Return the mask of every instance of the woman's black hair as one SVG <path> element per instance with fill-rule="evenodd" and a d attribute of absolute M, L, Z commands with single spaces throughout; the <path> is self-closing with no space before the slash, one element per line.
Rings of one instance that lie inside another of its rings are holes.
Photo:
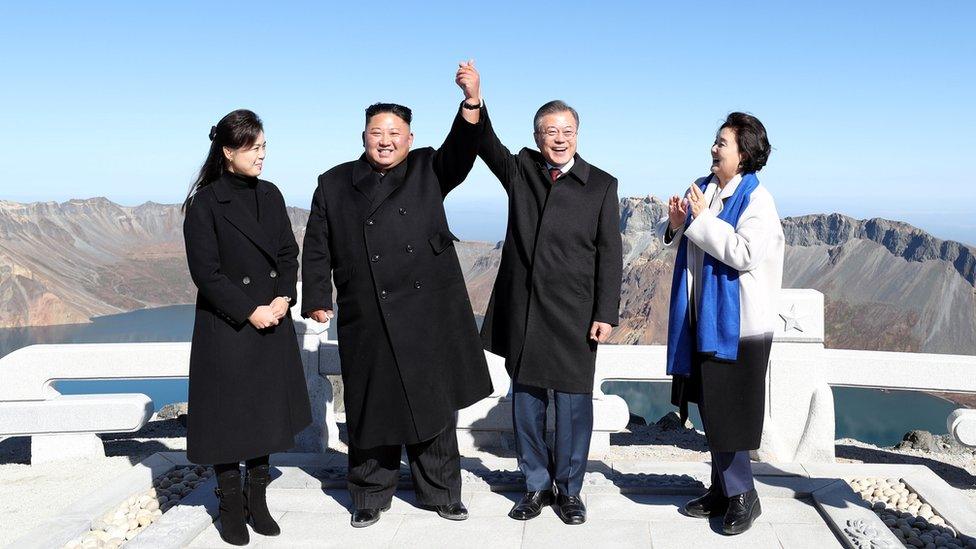
<path fill-rule="evenodd" d="M 726 120 L 719 129 L 729 128 L 735 133 L 738 148 L 742 158 L 739 169 L 744 173 L 751 173 L 760 171 L 765 165 L 771 152 L 771 148 L 764 125 L 754 116 L 740 112 L 734 112 L 729 114 Z"/>
<path fill-rule="evenodd" d="M 222 148 L 237 149 L 253 145 L 263 130 L 263 124 L 260 118 L 252 111 L 245 109 L 239 109 L 226 114 L 216 125 L 211 127 L 209 135 L 211 143 L 207 157 L 190 189 L 182 207 L 184 212 L 195 194 L 221 177 L 225 170 L 225 160 Z"/>

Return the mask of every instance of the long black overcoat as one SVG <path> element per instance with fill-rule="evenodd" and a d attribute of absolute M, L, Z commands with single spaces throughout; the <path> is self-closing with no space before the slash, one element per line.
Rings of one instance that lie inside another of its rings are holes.
<path fill-rule="evenodd" d="M 454 244 L 457 239 L 449 229 L 443 205 L 444 196 L 464 180 L 474 162 L 483 124 L 468 124 L 459 113 L 441 149 L 419 148 L 382 178 L 373 193 L 368 189 L 376 177 L 365 157 L 337 166 L 321 175 L 313 197 L 303 250 L 303 314 L 332 307 L 333 280 L 336 288 L 336 317 L 349 442 L 361 448 L 421 442 L 433 438 L 447 426 L 456 411 L 491 394 L 491 382 Z"/>
<path fill-rule="evenodd" d="M 594 320 L 617 326 L 622 274 L 622 249 L 616 179 L 577 156 L 569 173 L 552 183 L 541 153 L 525 147 L 515 156 L 501 143 L 484 111 L 485 131 L 478 154 L 504 186 L 509 198 L 508 226 L 499 269 L 482 328 L 484 348 L 506 358 L 507 371 L 520 383 L 574 393 L 591 393 L 593 388 L 597 344 L 589 339 L 589 331 Z"/>
<path fill-rule="evenodd" d="M 276 296 L 296 297 L 298 249 L 281 194 L 273 184 L 259 180 L 256 187 L 259 221 L 251 212 L 223 178 L 198 191 L 187 208 L 183 227 L 189 274 L 198 289 L 189 369 L 189 409 L 187 429 L 187 456 L 193 463 L 231 463 L 292 448 L 295 435 L 312 421 L 303 367 L 290 311 L 276 326 L 258 331 L 247 319 L 257 306 L 269 304 Z"/>

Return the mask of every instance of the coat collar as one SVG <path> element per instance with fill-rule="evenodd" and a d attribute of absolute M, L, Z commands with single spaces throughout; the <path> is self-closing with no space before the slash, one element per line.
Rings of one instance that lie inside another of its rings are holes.
<path fill-rule="evenodd" d="M 574 155 L 574 163 L 568 173 L 563 177 L 574 177 L 580 184 L 584 185 L 587 183 L 590 172 L 590 166 L 578 153 Z M 544 173 L 547 179 L 549 178 L 546 162 L 541 153 L 538 151 L 530 149 L 534 160 L 540 171 Z"/>
<path fill-rule="evenodd" d="M 227 202 L 232 200 L 234 196 L 233 190 L 228 180 L 232 175 L 225 173 L 218 179 L 211 184 L 214 194 L 219 202 Z M 267 195 L 271 189 L 271 185 L 263 180 L 259 179 L 255 190 L 261 195 Z"/>
<path fill-rule="evenodd" d="M 379 186 L 374 193 L 368 211 L 368 215 L 372 215 L 385 200 L 405 181 L 409 155 L 403 161 L 384 175 Z M 374 170 L 364 154 L 353 164 L 353 185 L 360 193 L 369 198 L 363 187 L 367 179 L 373 176 Z"/>
<path fill-rule="evenodd" d="M 225 174 L 211 185 L 217 201 L 224 203 L 232 203 L 227 207 L 223 208 L 223 214 L 226 219 L 246 236 L 272 260 L 276 260 L 276 250 L 272 240 L 259 222 L 243 207 L 234 207 L 233 203 L 236 195 L 227 179 L 233 176 Z M 266 218 L 273 210 L 270 198 L 271 184 L 259 179 L 255 189 L 258 202 L 258 209 Z"/>

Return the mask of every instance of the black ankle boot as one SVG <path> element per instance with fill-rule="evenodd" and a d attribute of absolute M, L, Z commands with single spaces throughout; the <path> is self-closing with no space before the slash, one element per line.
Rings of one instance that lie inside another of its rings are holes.
<path fill-rule="evenodd" d="M 261 465 L 256 467 L 247 469 L 247 475 L 244 490 L 244 503 L 248 518 L 255 532 L 267 536 L 276 536 L 280 534 L 280 527 L 272 517 L 267 506 L 266 497 L 266 491 L 270 481 L 270 465 Z"/>
<path fill-rule="evenodd" d="M 226 542 L 233 545 L 247 545 L 249 541 L 249 535 L 245 521 L 245 513 L 240 470 L 222 471 L 217 477 L 217 487 L 215 491 L 219 501 L 220 536 Z"/>

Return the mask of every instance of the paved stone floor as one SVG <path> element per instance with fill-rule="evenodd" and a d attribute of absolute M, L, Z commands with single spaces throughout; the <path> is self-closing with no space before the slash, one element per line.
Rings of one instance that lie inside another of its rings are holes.
<path fill-rule="evenodd" d="M 724 547 L 821 549 L 832 547 L 898 549 L 904 545 L 846 481 L 856 478 L 900 479 L 975 548 L 976 512 L 966 495 L 951 487 L 926 467 L 917 465 L 817 463 L 752 464 L 764 512 L 749 532 L 732 538 L 721 534 L 721 519 L 705 520 L 683 516 L 678 511 L 682 503 L 704 492 L 709 476 L 709 464 L 696 462 L 618 460 L 589 462 L 582 495 L 589 510 L 587 523 L 580 526 L 563 525 L 551 508 L 529 522 L 514 521 L 505 516 L 519 496 L 521 478 L 514 459 L 492 456 L 462 457 L 463 500 L 471 512 L 468 521 L 450 522 L 417 505 L 407 470 L 402 470 L 399 488 L 391 507 L 376 525 L 360 530 L 350 527 L 351 500 L 345 488 L 345 454 L 331 452 L 326 454 L 279 454 L 272 456 L 273 478 L 269 491 L 269 506 L 284 532 L 270 539 L 253 534 L 250 547 L 401 547 L 446 548 L 485 547 L 498 548 L 645 547 L 682 549 Z M 188 463 L 183 452 L 160 452 L 133 467 L 131 472 L 80 502 L 69 514 L 33 528 L 11 547 L 57 547 L 84 532 L 108 508 L 149 485 L 154 477 Z M 213 477 L 186 494 L 174 507 L 125 545 L 127 549 L 161 549 L 221 547 Z"/>
<path fill-rule="evenodd" d="M 731 538 L 721 534 L 721 519 L 704 520 L 685 517 L 677 511 L 682 504 L 703 490 L 701 480 L 708 474 L 707 464 L 691 463 L 653 464 L 656 472 L 639 463 L 617 464 L 616 469 L 631 475 L 625 484 L 608 471 L 589 473 L 583 495 L 588 509 L 588 521 L 582 526 L 567 526 L 560 521 L 553 509 L 546 509 L 540 517 L 521 523 L 505 516 L 520 494 L 511 483 L 516 478 L 514 460 L 496 459 L 489 461 L 464 459 L 465 487 L 462 498 L 470 513 L 470 519 L 460 522 L 447 521 L 418 506 L 405 476 L 390 508 L 376 525 L 358 530 L 349 525 L 351 505 L 349 494 L 327 468 L 278 466 L 281 475 L 270 484 L 269 506 L 281 526 L 282 535 L 272 538 L 252 534 L 251 547 L 489 547 L 493 548 L 540 547 L 651 547 L 663 549 L 742 547 L 765 548 L 827 548 L 844 546 L 809 493 L 837 479 L 814 481 L 798 472 L 778 470 L 760 470 L 759 486 L 764 512 L 751 531 Z M 207 525 L 187 546 L 194 548 L 225 547 L 218 536 L 219 523 Z M 209 500 L 203 504 L 211 508 L 215 503 Z"/>
<path fill-rule="evenodd" d="M 809 498 L 766 497 L 762 499 L 764 513 L 753 528 L 741 536 L 727 537 L 720 533 L 721 519 L 709 521 L 684 517 L 677 509 L 689 497 L 639 494 L 586 494 L 585 499 L 589 512 L 588 522 L 580 526 L 565 526 L 549 508 L 539 518 L 524 522 L 512 520 L 506 515 L 519 493 L 469 492 L 462 497 L 472 515 L 467 521 L 455 522 L 442 519 L 432 512 L 415 506 L 413 491 L 402 491 L 395 497 L 392 507 L 377 524 L 361 530 L 349 526 L 350 498 L 345 490 L 305 489 L 271 489 L 268 502 L 283 531 L 280 536 L 272 538 L 252 534 L 251 547 L 480 547 L 503 548 L 530 547 L 644 547 L 685 549 L 702 547 L 819 548 L 843 547 Z M 188 545 L 194 548 L 226 547 L 219 538 L 218 524 L 209 526 Z"/>

